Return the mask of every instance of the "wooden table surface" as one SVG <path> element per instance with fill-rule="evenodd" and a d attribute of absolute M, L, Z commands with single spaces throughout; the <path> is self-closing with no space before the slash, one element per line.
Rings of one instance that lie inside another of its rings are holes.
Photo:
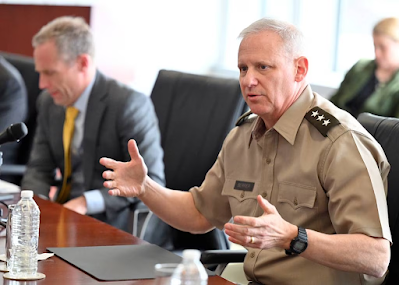
<path fill-rule="evenodd" d="M 34 196 L 41 211 L 40 235 L 38 253 L 47 252 L 46 248 L 51 247 L 68 247 L 91 246 L 120 245 L 125 245 L 142 244 L 146 242 L 137 238 L 130 234 L 90 217 L 78 214 L 65 208 L 58 204 Z M 110 282 L 97 280 L 74 266 L 54 255 L 54 256 L 46 260 L 39 261 L 38 266 L 38 271 L 45 274 L 47 278 L 36 281 L 17 281 L 0 278 L 0 284 L 19 285 L 21 284 L 26 285 L 55 285 L 96 284 L 115 284 L 119 285 L 134 284 L 150 285 L 155 284 L 154 279 L 141 280 L 119 281 Z M 231 285 L 234 284 L 218 276 L 208 278 L 208 285 Z M 0 253 L 4 253 L 5 236 L 0 237 Z M 6 203 L 10 204 L 12 202 L 8 201 Z"/>

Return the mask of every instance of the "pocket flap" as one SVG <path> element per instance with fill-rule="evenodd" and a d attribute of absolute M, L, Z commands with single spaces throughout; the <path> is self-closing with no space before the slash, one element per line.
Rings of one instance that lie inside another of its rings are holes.
<path fill-rule="evenodd" d="M 316 187 L 286 182 L 279 183 L 279 187 L 278 202 L 283 203 L 287 203 L 291 205 L 295 209 L 302 207 L 313 208 L 315 204 L 316 196 Z"/>
<path fill-rule="evenodd" d="M 223 185 L 222 195 L 227 196 L 233 197 L 239 201 L 241 202 L 247 199 L 256 199 L 258 191 L 256 191 L 257 183 L 253 182 L 247 182 L 250 183 L 254 183 L 252 191 L 247 191 L 235 189 L 235 188 L 237 181 L 233 179 L 226 179 L 225 182 L 224 187 Z"/>

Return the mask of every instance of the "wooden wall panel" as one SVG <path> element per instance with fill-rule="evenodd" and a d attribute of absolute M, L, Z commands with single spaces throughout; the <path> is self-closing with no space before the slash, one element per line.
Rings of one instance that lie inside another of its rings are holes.
<path fill-rule="evenodd" d="M 32 56 L 33 50 L 31 43 L 33 35 L 37 33 L 42 26 L 57 17 L 69 15 L 72 16 L 81 16 L 90 24 L 91 7 L 82 6 L 61 6 L 39 5 L 20 5 L 0 4 L 0 50 L 8 52 Z"/>

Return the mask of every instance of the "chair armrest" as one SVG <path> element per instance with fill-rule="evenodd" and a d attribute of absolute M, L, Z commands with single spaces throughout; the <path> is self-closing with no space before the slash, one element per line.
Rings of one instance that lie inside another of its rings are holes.
<path fill-rule="evenodd" d="M 208 251 L 203 251 L 201 254 L 201 262 L 204 264 L 212 264 L 233 263 L 239 263 L 243 262 L 247 253 L 247 250 L 206 250 Z"/>
<path fill-rule="evenodd" d="M 14 175 L 23 176 L 26 170 L 26 166 L 25 165 L 9 164 L 3 164 L 0 168 L 0 173 L 3 175 Z"/>
<path fill-rule="evenodd" d="M 216 275 L 221 275 L 223 271 L 229 263 L 242 263 L 244 260 L 248 250 L 207 250 L 202 252 L 201 253 L 201 261 L 205 267 L 211 267 L 217 265 L 214 271 Z"/>
<path fill-rule="evenodd" d="M 150 213 L 150 211 L 146 205 L 138 199 L 136 198 L 134 202 L 130 203 L 130 209 L 132 218 L 133 216 L 132 227 L 128 229 L 128 230 L 132 232 L 133 235 L 141 238 L 142 235 L 145 230 L 147 218 Z M 142 215 L 145 216 L 143 219 L 140 218 Z"/>

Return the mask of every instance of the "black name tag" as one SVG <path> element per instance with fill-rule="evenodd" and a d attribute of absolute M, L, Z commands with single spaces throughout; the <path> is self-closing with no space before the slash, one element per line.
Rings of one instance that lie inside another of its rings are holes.
<path fill-rule="evenodd" d="M 254 183 L 250 182 L 240 181 L 236 181 L 234 188 L 234 189 L 238 190 L 249 191 L 253 191 L 254 185 Z"/>

